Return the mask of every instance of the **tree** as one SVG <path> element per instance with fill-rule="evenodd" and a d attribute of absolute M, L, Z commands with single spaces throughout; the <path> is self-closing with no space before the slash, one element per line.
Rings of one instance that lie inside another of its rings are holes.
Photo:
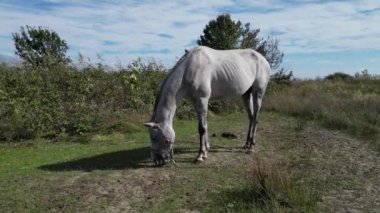
<path fill-rule="evenodd" d="M 14 33 L 12 34 L 16 49 L 15 54 L 19 55 L 24 61 L 26 63 L 33 66 L 38 66 L 45 65 L 49 66 L 55 64 L 62 63 L 66 64 L 71 61 L 66 54 L 67 50 L 69 49 L 67 43 L 59 37 L 59 35 L 55 32 L 46 28 L 40 26 L 38 27 L 31 27 L 27 25 L 26 28 L 22 27 L 21 26 L 20 33 Z"/>
<path fill-rule="evenodd" d="M 273 70 L 279 69 L 283 59 L 284 54 L 280 51 L 279 46 L 279 40 L 270 35 L 266 40 L 259 36 L 260 29 L 250 29 L 250 23 L 246 23 L 243 27 L 240 21 L 235 22 L 231 18 L 229 14 L 224 14 L 218 16 L 215 20 L 211 20 L 205 27 L 203 31 L 203 35 L 201 35 L 197 42 L 200 45 L 207 46 L 212 48 L 221 50 L 230 49 L 241 49 L 250 48 L 255 50 L 262 54 L 267 60 L 271 66 Z"/>
<path fill-rule="evenodd" d="M 284 55 L 280 50 L 279 47 L 279 41 L 276 37 L 270 36 L 268 36 L 266 40 L 262 42 L 262 43 L 257 50 L 259 52 L 265 57 L 271 66 L 272 69 L 275 70 L 280 70 L 284 71 L 284 69 L 282 68 L 280 69 Z"/>
<path fill-rule="evenodd" d="M 200 45 L 207 46 L 216 49 L 222 50 L 239 48 L 238 45 L 238 40 L 242 35 L 242 29 L 240 21 L 236 22 L 231 19 L 229 14 L 225 14 L 223 15 L 219 15 L 216 20 L 211 20 L 206 26 L 203 31 L 204 35 L 201 35 L 199 40 L 196 42 Z"/>
<path fill-rule="evenodd" d="M 250 27 L 250 23 L 246 23 L 245 25 L 245 29 L 243 30 L 242 30 L 240 46 L 240 49 L 251 48 L 256 50 L 263 51 L 264 46 L 263 43 L 263 39 L 259 37 L 260 29 L 255 29 L 251 30 Z"/>

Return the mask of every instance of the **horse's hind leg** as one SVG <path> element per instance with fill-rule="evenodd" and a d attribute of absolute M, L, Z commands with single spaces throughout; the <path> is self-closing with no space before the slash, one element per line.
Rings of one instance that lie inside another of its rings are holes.
<path fill-rule="evenodd" d="M 249 151 L 253 151 L 254 145 L 255 147 L 256 139 L 257 126 L 258 124 L 259 114 L 262 104 L 262 100 L 264 93 L 264 91 L 260 89 L 254 89 L 252 94 L 253 106 L 253 119 L 252 134 L 252 138 L 250 141 Z"/>
<path fill-rule="evenodd" d="M 252 93 L 252 89 L 250 88 L 247 92 L 243 94 L 243 99 L 244 105 L 247 111 L 249 121 L 248 128 L 247 136 L 245 145 L 243 147 L 244 149 L 249 150 L 250 148 L 251 141 L 253 140 L 252 136 L 253 128 L 253 106 Z"/>
<path fill-rule="evenodd" d="M 249 124 L 248 129 L 247 138 L 245 146 L 243 148 L 248 152 L 253 152 L 255 144 L 257 128 L 259 113 L 261 108 L 262 102 L 262 98 L 264 93 L 262 89 L 257 89 L 253 88 L 246 92 L 243 96 L 244 103 L 247 110 L 249 120 Z"/>

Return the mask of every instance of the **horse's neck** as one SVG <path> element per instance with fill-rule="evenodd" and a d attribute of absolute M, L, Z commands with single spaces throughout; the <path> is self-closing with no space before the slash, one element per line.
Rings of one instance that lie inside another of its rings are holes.
<path fill-rule="evenodd" d="M 156 112 L 154 122 L 161 124 L 165 126 L 168 125 L 166 126 L 172 127 L 173 119 L 175 112 L 180 101 L 181 100 L 178 100 L 170 94 L 165 97 L 161 97 L 164 99 L 162 104 L 159 105 Z"/>
<path fill-rule="evenodd" d="M 157 108 L 155 109 L 153 121 L 160 124 L 165 125 L 172 127 L 173 119 L 175 112 L 183 97 L 183 93 L 181 90 L 182 79 L 183 73 L 181 70 L 173 70 L 169 75 L 162 88 L 159 100 L 158 101 Z"/>

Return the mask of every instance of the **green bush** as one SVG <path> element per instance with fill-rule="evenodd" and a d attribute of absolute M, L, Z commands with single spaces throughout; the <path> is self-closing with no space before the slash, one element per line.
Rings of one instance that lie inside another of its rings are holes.
<path fill-rule="evenodd" d="M 0 140 L 15 141 L 41 137 L 54 138 L 62 134 L 75 135 L 80 135 L 93 130 L 104 124 L 98 124 L 99 120 L 106 122 L 101 116 L 108 117 L 117 112 L 124 112 L 125 114 L 151 112 L 160 83 L 167 73 L 163 70 L 153 70 L 145 69 L 138 71 L 129 68 L 116 71 L 106 71 L 103 66 L 87 66 L 82 69 L 60 65 L 48 69 L 25 67 L 9 67 L 2 65 L 0 69 L 0 114 L 2 121 L 0 125 Z M 146 67 L 155 67 L 151 65 L 142 65 Z"/>
<path fill-rule="evenodd" d="M 57 65 L 53 67 L 34 67 L 28 66 L 14 67 L 0 66 L 0 115 L 2 119 L 0 126 L 0 141 L 17 141 L 42 137 L 51 139 L 84 134 L 88 132 L 99 131 L 119 125 L 114 122 L 116 116 L 120 120 L 139 114 L 152 114 L 155 99 L 159 92 L 160 86 L 167 73 L 163 67 L 154 61 L 144 62 L 138 58 L 125 68 L 120 68 L 116 70 L 107 70 L 108 68 L 102 65 L 81 64 L 83 68 L 72 67 L 65 65 Z M 210 109 L 215 112 L 233 112 L 242 108 L 241 101 L 232 100 L 210 101 Z M 176 116 L 181 119 L 195 119 L 196 115 L 193 105 L 185 99 L 178 109 Z M 118 131 L 128 131 L 124 129 L 117 128 Z"/>
<path fill-rule="evenodd" d="M 57 65 L 52 68 L 32 67 L 28 66 L 14 67 L 0 66 L 0 141 L 17 141 L 39 137 L 52 138 L 84 134 L 90 132 L 112 129 L 119 131 L 127 131 L 128 126 L 118 121 L 133 118 L 137 115 L 151 115 L 156 97 L 159 92 L 161 83 L 167 74 L 166 70 L 154 61 L 145 63 L 138 59 L 125 68 L 121 68 L 113 71 L 100 64 L 94 66 L 88 64 L 81 69 L 64 65 Z M 378 144 L 380 131 L 380 86 L 380 79 L 364 71 L 344 81 L 311 80 L 303 81 L 293 81 L 290 74 L 284 73 L 271 81 L 268 87 L 263 105 L 265 110 L 272 110 L 296 116 L 300 118 L 319 121 L 328 128 L 346 130 L 354 134 L 371 140 Z M 209 106 L 210 111 L 214 113 L 227 113 L 244 110 L 241 98 L 210 101 Z M 192 119 L 196 118 L 195 110 L 191 103 L 185 100 L 177 111 L 177 117 L 181 119 Z"/>
<path fill-rule="evenodd" d="M 345 73 L 340 72 L 336 72 L 336 73 L 331 74 L 325 77 L 325 80 L 352 80 L 355 78 L 353 77 L 352 76 Z"/>

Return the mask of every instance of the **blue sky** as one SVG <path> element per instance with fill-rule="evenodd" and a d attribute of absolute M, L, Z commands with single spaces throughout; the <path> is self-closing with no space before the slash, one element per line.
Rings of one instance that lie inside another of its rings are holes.
<path fill-rule="evenodd" d="M 14 55 L 14 45 L 12 39 L 12 32 L 18 32 L 21 26 L 45 26 L 57 32 L 70 45 L 69 54 L 72 59 L 77 60 L 79 51 L 93 62 L 99 61 L 98 56 L 106 63 L 110 65 L 122 64 L 126 65 L 137 57 L 147 58 L 152 57 L 169 67 L 173 66 L 177 59 L 184 53 L 184 49 L 188 49 L 194 46 L 204 27 L 210 20 L 223 13 L 230 13 L 234 20 L 240 20 L 244 23 L 249 22 L 253 28 L 261 28 L 261 36 L 275 35 L 279 38 L 281 50 L 285 53 L 284 65 L 288 70 L 293 70 L 296 77 L 303 78 L 312 78 L 339 71 L 351 74 L 366 69 L 373 74 L 380 74 L 380 1 L 376 0 L 275 0 L 259 1 L 245 0 L 173 1 L 169 0 L 165 1 L 142 0 L 120 1 L 103 0 L 99 1 L 76 0 L 2 0 L 0 4 L 0 55 Z"/>

